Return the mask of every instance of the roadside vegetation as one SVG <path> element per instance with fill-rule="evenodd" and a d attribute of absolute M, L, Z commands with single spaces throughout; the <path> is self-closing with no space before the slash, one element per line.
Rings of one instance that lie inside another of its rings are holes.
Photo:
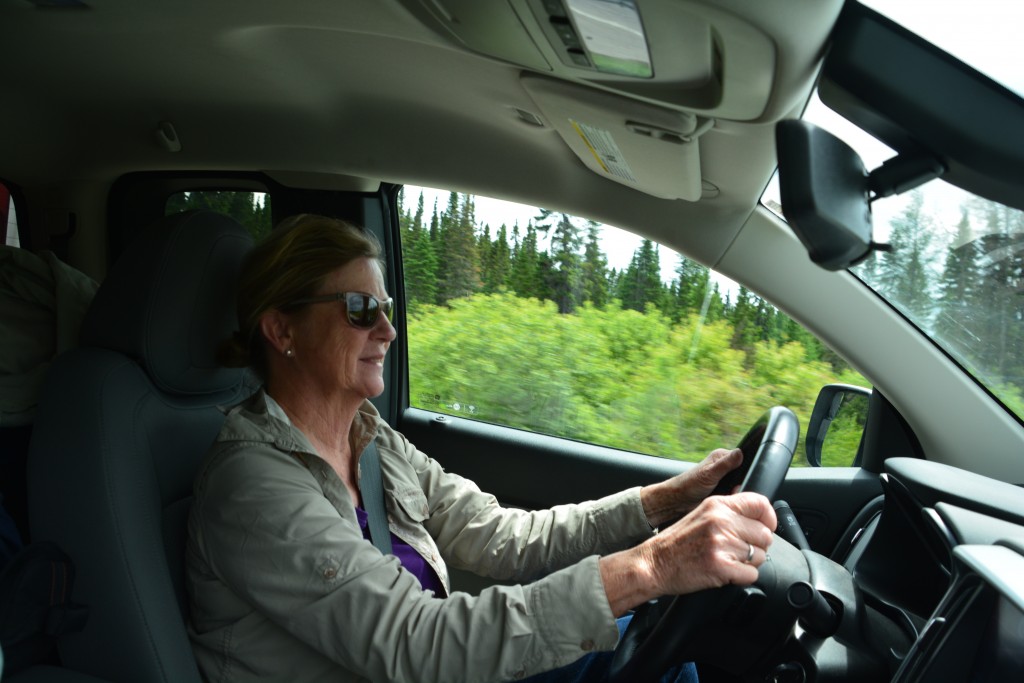
<path fill-rule="evenodd" d="M 705 267 L 680 257 L 672 280 L 664 282 L 657 245 L 644 239 L 622 271 L 610 268 L 600 240 L 601 225 L 541 209 L 526 225 L 488 226 L 477 221 L 472 197 L 450 192 L 446 207 L 425 208 L 422 194 L 400 202 L 409 330 L 410 403 L 417 407 L 633 451 L 686 460 L 699 460 L 712 448 L 735 445 L 761 412 L 774 405 L 790 406 L 805 425 L 820 386 L 834 381 L 870 386 L 840 358 L 787 316 L 743 288 L 723 295 Z M 851 464 L 856 445 L 826 450 L 826 464 Z M 797 464 L 804 464 L 801 444 Z"/>

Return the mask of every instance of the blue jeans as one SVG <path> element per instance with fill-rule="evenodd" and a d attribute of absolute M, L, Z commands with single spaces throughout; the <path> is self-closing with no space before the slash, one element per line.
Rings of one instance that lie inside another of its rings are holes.
<path fill-rule="evenodd" d="M 604 683 L 613 657 L 613 652 L 599 652 L 586 655 L 569 665 L 524 679 L 519 683 Z M 694 663 L 684 663 L 672 668 L 660 679 L 660 683 L 698 683 L 697 671 Z M 628 625 L 631 617 L 627 616 L 617 619 L 620 637 Z"/>

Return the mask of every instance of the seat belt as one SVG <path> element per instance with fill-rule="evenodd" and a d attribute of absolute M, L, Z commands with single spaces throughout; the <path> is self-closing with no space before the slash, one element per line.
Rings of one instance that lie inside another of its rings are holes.
<path fill-rule="evenodd" d="M 383 485 L 378 452 L 375 441 L 371 440 L 365 449 L 359 461 L 360 469 L 360 490 L 365 510 L 368 516 L 368 526 L 372 543 L 383 555 L 392 554 L 391 538 L 385 510 Z"/>

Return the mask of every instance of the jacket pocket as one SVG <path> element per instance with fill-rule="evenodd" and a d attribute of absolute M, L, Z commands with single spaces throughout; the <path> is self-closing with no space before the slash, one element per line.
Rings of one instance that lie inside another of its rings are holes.
<path fill-rule="evenodd" d="M 392 514 L 402 517 L 416 523 L 421 523 L 429 518 L 429 511 L 426 497 L 419 488 L 402 488 L 394 491 L 389 502 L 394 503 L 390 506 Z"/>

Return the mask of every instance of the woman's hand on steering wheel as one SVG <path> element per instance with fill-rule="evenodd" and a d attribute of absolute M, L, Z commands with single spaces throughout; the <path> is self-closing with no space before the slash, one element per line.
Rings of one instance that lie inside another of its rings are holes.
<path fill-rule="evenodd" d="M 767 498 L 759 494 L 748 492 L 707 498 L 689 514 L 645 543 L 651 550 L 651 570 L 655 578 L 657 595 L 678 595 L 731 584 L 748 585 L 758 578 L 757 568 L 764 562 L 777 522 L 775 512 Z"/>
<path fill-rule="evenodd" d="M 662 482 L 644 487 L 641 491 L 641 501 L 648 520 L 652 527 L 663 527 L 679 519 L 694 509 L 713 492 L 724 476 L 742 464 L 743 454 L 740 448 L 730 450 L 726 449 L 715 449 L 695 467 Z"/>
<path fill-rule="evenodd" d="M 608 680 L 613 683 L 654 681 L 679 659 L 688 642 L 698 637 L 707 622 L 729 608 L 730 584 L 749 584 L 759 580 L 758 568 L 763 565 L 777 519 L 769 500 L 776 495 L 787 473 L 799 435 L 799 423 L 791 410 L 776 406 L 761 416 L 740 442 L 744 462 L 737 467 L 724 456 L 711 455 L 701 465 L 717 470 L 713 493 L 733 493 L 738 486 L 741 492 L 730 495 L 712 495 L 682 519 L 636 548 L 648 551 L 648 566 L 661 593 L 667 597 L 640 606 L 614 654 Z M 652 596 L 634 590 L 632 605 L 638 605 Z M 723 458 L 724 473 L 717 473 L 718 458 Z M 602 563 L 616 556 L 602 557 Z"/>
<path fill-rule="evenodd" d="M 630 608 L 659 596 L 685 594 L 730 584 L 747 585 L 757 580 L 757 567 L 764 562 L 776 523 L 775 510 L 763 495 L 748 492 L 707 498 L 690 513 L 639 546 L 601 558 L 600 563 L 603 581 L 613 613 L 619 617 Z"/>

